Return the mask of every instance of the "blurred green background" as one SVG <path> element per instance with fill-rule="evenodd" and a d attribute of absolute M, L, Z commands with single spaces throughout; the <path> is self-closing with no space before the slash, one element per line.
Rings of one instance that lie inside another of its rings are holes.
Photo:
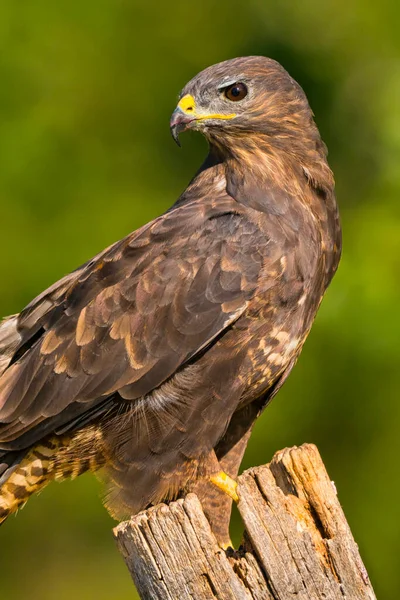
<path fill-rule="evenodd" d="M 179 151 L 170 137 L 168 121 L 180 89 L 194 74 L 210 64 L 239 55 L 262 54 L 278 59 L 305 89 L 330 152 L 330 162 L 335 172 L 344 233 L 344 253 L 340 269 L 327 295 L 300 360 L 288 383 L 260 420 L 249 446 L 244 466 L 266 463 L 277 449 L 308 441 L 318 445 L 340 498 L 380 600 L 398 598 L 400 583 L 399 459 L 400 455 L 399 283 L 400 267 L 400 80 L 399 3 L 392 1 L 304 0 L 300 3 L 279 0 L 182 3 L 141 2 L 133 0 L 20 0 L 16 2 L 0 1 L 0 274 L 1 280 L 0 315 L 18 312 L 35 294 L 111 243 L 160 213 L 173 203 L 201 162 L 207 147 L 200 136 L 183 136 L 183 150 Z M 77 481 L 52 485 L 0 529 L 0 599 L 121 600 L 136 598 L 129 575 L 113 544 L 112 523 L 100 501 L 101 487 L 91 475 Z M 235 540 L 241 524 L 235 521 Z"/>

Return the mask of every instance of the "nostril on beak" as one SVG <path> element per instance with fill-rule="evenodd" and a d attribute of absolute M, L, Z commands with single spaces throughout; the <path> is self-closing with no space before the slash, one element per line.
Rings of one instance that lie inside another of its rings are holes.
<path fill-rule="evenodd" d="M 193 96 L 189 94 L 186 94 L 186 95 L 182 97 L 178 103 L 178 108 L 179 108 L 186 114 L 195 112 L 196 104 L 195 100 Z"/>

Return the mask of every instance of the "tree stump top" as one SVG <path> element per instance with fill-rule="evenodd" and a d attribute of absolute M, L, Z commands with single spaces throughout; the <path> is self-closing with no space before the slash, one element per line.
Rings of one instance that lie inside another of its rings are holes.
<path fill-rule="evenodd" d="M 330 480 L 315 445 L 305 445 L 277 452 L 270 464 L 247 470 L 238 478 L 239 510 L 245 526 L 244 542 L 239 551 L 224 551 L 218 545 L 196 496 L 192 494 L 168 505 L 162 504 L 141 513 L 117 527 L 114 531 L 118 546 L 128 566 L 141 598 L 145 600 L 252 600 L 374 600 L 375 596 L 365 568 L 337 497 L 335 486 Z"/>

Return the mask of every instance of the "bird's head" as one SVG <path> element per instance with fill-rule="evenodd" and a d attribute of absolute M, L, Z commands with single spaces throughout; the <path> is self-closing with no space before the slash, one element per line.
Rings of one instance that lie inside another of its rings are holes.
<path fill-rule="evenodd" d="M 253 56 L 229 60 L 212 66 L 202 71 L 185 86 L 180 95 L 178 104 L 171 118 L 170 127 L 175 140 L 179 145 L 179 135 L 182 131 L 190 129 L 202 132 L 212 145 L 229 149 L 242 142 L 246 144 L 250 138 L 275 147 L 283 146 L 287 148 L 290 143 L 294 149 L 298 141 L 304 146 L 305 138 L 314 138 L 314 145 L 319 136 L 306 96 L 301 88 L 278 62 L 259 56 Z"/>

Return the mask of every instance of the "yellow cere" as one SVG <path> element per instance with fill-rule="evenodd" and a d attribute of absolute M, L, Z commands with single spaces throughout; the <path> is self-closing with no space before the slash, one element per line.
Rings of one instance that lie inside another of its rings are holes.
<path fill-rule="evenodd" d="M 183 96 L 180 101 L 179 100 L 178 106 L 182 111 L 187 113 L 194 112 L 196 106 L 195 101 L 192 95 L 188 94 L 184 96 Z"/>
<path fill-rule="evenodd" d="M 185 114 L 192 114 L 196 120 L 213 119 L 222 119 L 227 120 L 236 117 L 236 113 L 226 114 L 220 114 L 216 113 L 212 114 L 200 114 L 196 113 L 196 104 L 195 100 L 193 96 L 188 94 L 181 98 L 178 104 L 178 108 L 182 110 Z"/>

